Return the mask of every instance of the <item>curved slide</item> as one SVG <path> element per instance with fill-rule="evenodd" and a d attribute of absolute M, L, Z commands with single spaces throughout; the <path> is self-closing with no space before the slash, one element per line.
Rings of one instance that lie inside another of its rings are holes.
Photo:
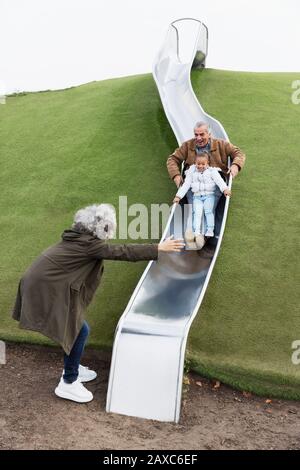
<path fill-rule="evenodd" d="M 217 208 L 215 234 L 212 245 L 199 251 L 189 251 L 185 250 L 180 253 L 160 255 L 159 262 L 151 261 L 146 268 L 116 328 L 107 396 L 106 411 L 144 418 L 178 422 L 180 415 L 181 396 L 185 349 L 190 326 L 198 311 L 205 293 L 221 243 L 228 209 L 229 199 L 222 196 Z M 166 39 L 154 63 L 153 74 L 166 115 L 177 139 L 179 145 L 193 136 L 193 127 L 198 120 L 209 123 L 212 136 L 228 140 L 227 134 L 220 123 L 205 113 L 192 90 L 190 79 L 191 67 L 204 67 L 207 51 L 208 34 L 206 26 L 198 20 L 190 19 L 179 19 L 170 25 Z M 176 237 L 183 237 L 185 227 L 181 217 L 177 216 L 182 207 L 174 205 L 171 212 L 162 240 L 171 233 Z"/>

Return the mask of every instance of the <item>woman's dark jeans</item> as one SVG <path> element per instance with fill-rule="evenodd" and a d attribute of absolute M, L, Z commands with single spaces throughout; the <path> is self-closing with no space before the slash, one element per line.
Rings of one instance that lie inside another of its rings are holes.
<path fill-rule="evenodd" d="M 66 383 L 72 383 L 77 380 L 78 376 L 78 371 L 80 362 L 89 333 L 90 329 L 88 323 L 85 321 L 73 346 L 69 355 L 64 354 L 64 373 L 63 378 Z"/>

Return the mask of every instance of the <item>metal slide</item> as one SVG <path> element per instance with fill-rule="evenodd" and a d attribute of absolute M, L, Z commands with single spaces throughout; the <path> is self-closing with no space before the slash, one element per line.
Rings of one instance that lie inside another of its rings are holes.
<path fill-rule="evenodd" d="M 107 396 L 107 411 L 133 416 L 164 421 L 179 421 L 185 349 L 190 326 L 199 309 L 209 281 L 222 239 L 228 209 L 229 199 L 222 196 L 217 208 L 215 234 L 211 248 L 204 247 L 201 251 L 189 251 L 185 250 L 180 253 L 159 255 L 159 262 L 151 261 L 145 270 L 116 328 Z M 153 69 L 153 75 L 158 88 L 165 112 L 179 144 L 193 137 L 193 129 L 196 121 L 204 121 L 209 123 L 213 137 L 228 140 L 227 134 L 220 123 L 205 113 L 192 90 L 190 79 L 191 67 L 203 67 L 205 63 L 208 36 L 206 26 L 198 20 L 190 19 L 179 19 L 170 25 L 165 42 L 158 54 Z M 181 208 L 174 205 L 171 212 L 162 240 L 172 233 L 175 238 L 184 236 L 184 225 L 181 218 L 175 216 Z"/>

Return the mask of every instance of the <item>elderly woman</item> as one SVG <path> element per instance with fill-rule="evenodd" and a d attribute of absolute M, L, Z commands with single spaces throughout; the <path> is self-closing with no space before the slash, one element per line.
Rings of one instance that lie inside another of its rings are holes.
<path fill-rule="evenodd" d="M 64 370 L 59 383 L 55 390 L 55 394 L 60 397 L 82 403 L 91 401 L 94 395 L 81 384 L 96 379 L 97 373 L 79 364 L 89 332 L 89 327 L 84 318 L 84 312 L 91 301 L 100 282 L 104 267 L 103 259 L 126 261 L 156 260 L 159 252 L 179 252 L 184 246 L 181 240 L 172 240 L 171 237 L 158 244 L 110 244 L 105 241 L 113 237 L 116 229 L 116 219 L 115 212 L 112 206 L 105 204 L 95 205 L 79 210 L 75 215 L 72 228 L 63 232 L 61 241 L 45 251 L 33 262 L 20 281 L 13 314 L 13 318 L 21 323 L 19 327 L 39 332 L 59 343 L 64 351 Z"/>

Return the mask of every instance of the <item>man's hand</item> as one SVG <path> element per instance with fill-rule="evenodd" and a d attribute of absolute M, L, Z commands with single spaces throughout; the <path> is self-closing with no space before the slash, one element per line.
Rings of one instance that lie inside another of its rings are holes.
<path fill-rule="evenodd" d="M 239 172 L 239 168 L 238 165 L 234 164 L 233 163 L 228 171 L 228 175 L 230 173 L 232 176 L 232 178 L 235 178 Z"/>
<path fill-rule="evenodd" d="M 231 196 L 232 192 L 231 194 L 231 190 L 227 189 L 225 189 L 223 193 L 225 196 Z"/>
<path fill-rule="evenodd" d="M 177 187 L 178 189 L 179 187 L 183 182 L 182 176 L 180 175 L 176 175 L 173 180 Z"/>
<path fill-rule="evenodd" d="M 175 204 L 179 203 L 180 199 L 178 196 L 175 196 L 174 200 L 173 198 L 173 203 L 177 203 Z"/>
<path fill-rule="evenodd" d="M 185 244 L 183 243 L 183 239 L 179 239 L 173 240 L 173 235 L 172 235 L 162 242 L 158 244 L 158 250 L 164 252 L 180 252 L 183 247 L 184 249 Z"/>

